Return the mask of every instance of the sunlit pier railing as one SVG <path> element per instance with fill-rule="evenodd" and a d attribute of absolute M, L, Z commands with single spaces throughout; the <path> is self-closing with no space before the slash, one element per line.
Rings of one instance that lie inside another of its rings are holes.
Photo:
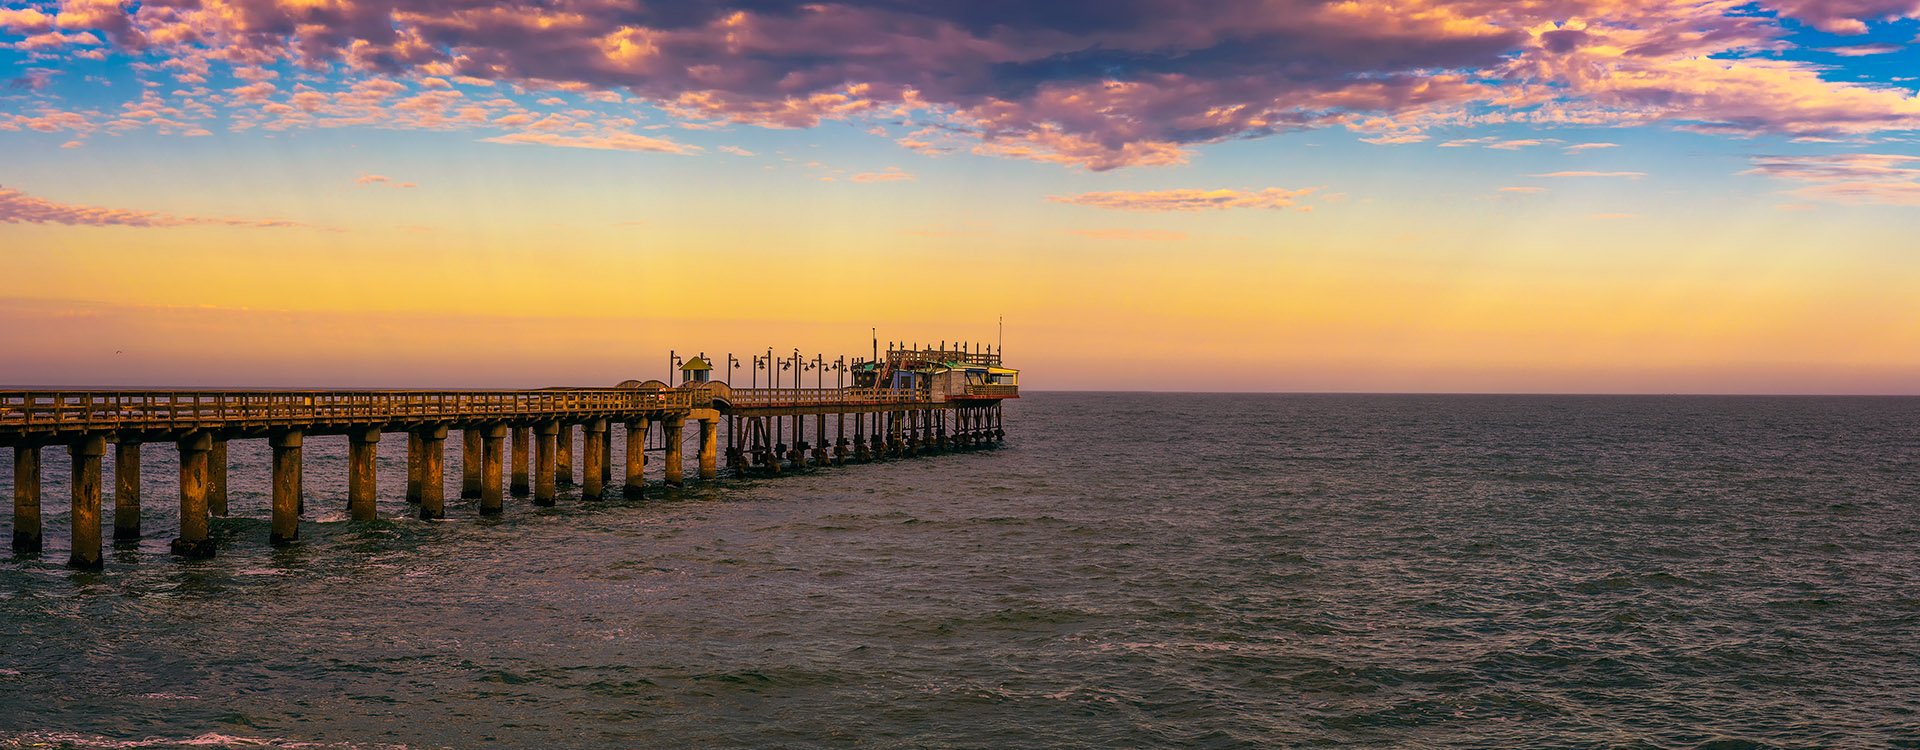
<path fill-rule="evenodd" d="M 427 391 L 399 390 L 370 391 L 196 390 L 133 391 L 0 391 L 0 428 L 28 431 L 160 430 L 378 422 L 463 421 L 508 416 L 518 419 L 580 417 L 622 412 L 690 409 L 695 394 L 670 390 L 595 389 L 522 390 Z"/>
<path fill-rule="evenodd" d="M 909 404 L 930 402 L 932 397 L 928 389 L 838 388 L 731 388 L 726 401 L 736 408 L 817 406 L 891 404 Z"/>

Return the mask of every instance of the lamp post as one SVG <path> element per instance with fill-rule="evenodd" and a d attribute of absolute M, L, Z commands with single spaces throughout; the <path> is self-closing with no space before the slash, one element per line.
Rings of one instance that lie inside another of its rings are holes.
<path fill-rule="evenodd" d="M 740 362 L 730 351 L 727 356 L 728 368 L 728 372 L 726 382 L 731 387 L 732 372 L 740 368 Z"/>
<path fill-rule="evenodd" d="M 669 386 L 676 386 L 675 376 L 682 361 L 674 350 L 670 350 Z"/>

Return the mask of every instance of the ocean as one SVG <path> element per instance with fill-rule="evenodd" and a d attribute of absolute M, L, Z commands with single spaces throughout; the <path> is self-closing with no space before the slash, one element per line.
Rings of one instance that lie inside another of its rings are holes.
<path fill-rule="evenodd" d="M 215 520 L 219 557 L 185 564 L 167 556 L 178 513 L 171 445 L 145 448 L 146 541 L 109 550 L 101 574 L 66 570 L 66 453 L 45 452 L 46 554 L 0 558 L 0 747 L 293 747 L 306 748 L 1321 747 L 1920 748 L 1920 398 L 1249 395 L 1035 393 L 1009 405 L 1004 447 L 657 492 L 645 500 L 580 501 L 576 489 L 551 510 L 509 497 L 505 516 L 482 520 L 457 494 L 459 440 L 450 440 L 448 519 L 419 522 L 404 502 L 404 441 L 382 442 L 380 521 L 346 520 L 345 438 L 308 439 L 303 543 L 283 551 L 268 547 L 268 450 L 262 440 L 230 444 L 232 517 Z M 0 497 L 11 497 L 11 474 L 0 464 Z"/>

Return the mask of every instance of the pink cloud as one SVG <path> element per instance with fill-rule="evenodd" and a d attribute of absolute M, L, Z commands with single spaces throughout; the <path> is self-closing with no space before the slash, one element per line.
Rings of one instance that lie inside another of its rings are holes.
<path fill-rule="evenodd" d="M 1207 190 L 1185 189 L 1158 191 L 1120 191 L 1098 192 L 1067 196 L 1048 196 L 1051 201 L 1076 205 L 1117 210 L 1154 212 L 1219 210 L 1247 208 L 1263 209 L 1308 208 L 1296 206 L 1299 199 L 1318 189 L 1312 188 L 1293 190 L 1278 188 L 1267 188 L 1255 191 L 1224 189 Z"/>
<path fill-rule="evenodd" d="M 171 227 L 190 225 L 211 225 L 265 228 L 301 227 L 300 223 L 274 219 L 264 220 L 179 216 L 158 212 L 61 203 L 29 195 L 16 189 L 0 187 L 0 223 L 25 223 L 88 226 Z"/>
<path fill-rule="evenodd" d="M 690 129 L 732 124 L 801 129 L 834 120 L 866 120 L 935 128 L 897 139 L 902 147 L 932 154 L 961 152 L 1044 161 L 1092 170 L 1186 163 L 1197 145 L 1312 128 L 1347 127 L 1374 143 L 1415 143 L 1433 127 L 1665 124 L 1708 133 L 1840 137 L 1920 128 L 1920 100 L 1897 87 L 1830 80 L 1818 65 L 1757 54 L 1785 48 L 1783 22 L 1736 0 L 1676 3 L 1635 0 L 1405 0 L 1401 1 L 1223 0 L 1217 2 L 1056 0 L 1041 4 L 946 3 L 921 0 L 755 3 L 750 11 L 717 4 L 636 4 L 575 0 L 478 4 L 428 0 L 334 0 L 318 3 L 63 1 L 57 14 L 29 8 L 0 12 L 13 46 L 51 57 L 99 53 L 77 45 L 105 43 L 193 86 L 209 81 L 209 64 L 258 75 L 270 66 L 343 71 L 359 80 L 344 92 L 326 84 L 290 91 L 237 87 L 228 115 L 233 129 L 321 127 L 496 128 L 558 115 L 590 132 L 619 133 L 633 129 L 564 110 L 567 100 L 614 107 L 636 100 L 664 109 Z M 1916 16 L 1914 0 L 1761 0 L 1759 8 L 1836 33 L 1860 33 L 1876 22 Z M 530 126 L 489 140 L 679 153 L 690 147 Z M 468 91 L 567 92 L 568 97 L 541 96 L 539 112 L 516 104 L 456 102 L 455 82 Z M 1522 137 L 1482 145 L 1518 149 L 1552 140 Z M 148 125 L 186 133 L 200 126 Z"/>
<path fill-rule="evenodd" d="M 1753 158 L 1754 167 L 1745 173 L 1798 183 L 1803 186 L 1792 190 L 1788 193 L 1804 199 L 1830 202 L 1920 206 L 1920 156 L 1865 153 L 1804 156 L 1767 156 Z"/>

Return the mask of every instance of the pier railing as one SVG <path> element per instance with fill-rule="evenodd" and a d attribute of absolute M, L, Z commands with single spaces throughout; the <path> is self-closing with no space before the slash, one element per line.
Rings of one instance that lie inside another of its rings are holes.
<path fill-rule="evenodd" d="M 996 385 L 968 385 L 966 389 L 966 395 L 971 397 L 988 398 L 1018 398 L 1018 385 L 998 384 Z"/>
<path fill-rule="evenodd" d="M 467 420 L 490 418 L 515 419 L 636 411 L 683 410 L 693 407 L 694 394 L 677 391 L 617 389 L 557 389 L 526 391 L 287 391 L 235 390 L 213 391 L 172 390 L 156 391 L 0 391 L 0 426 L 31 431 L 174 429 L 211 427 L 296 425 L 332 422 Z"/>
<path fill-rule="evenodd" d="M 905 404 L 929 402 L 932 396 L 928 389 L 844 388 L 737 388 L 731 390 L 727 403 L 734 407 L 786 407 L 848 405 L 852 406 L 896 403 Z"/>

